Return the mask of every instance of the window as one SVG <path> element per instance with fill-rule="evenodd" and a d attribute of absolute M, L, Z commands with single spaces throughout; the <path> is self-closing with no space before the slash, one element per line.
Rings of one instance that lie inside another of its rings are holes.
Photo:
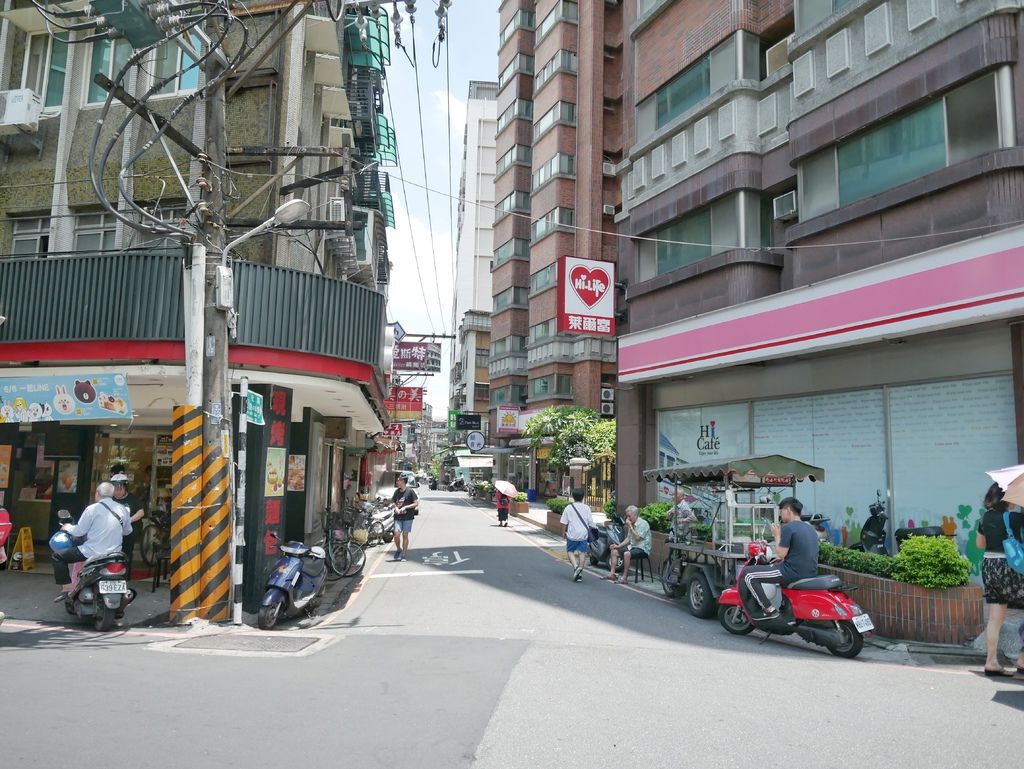
<path fill-rule="evenodd" d="M 525 385 L 510 385 L 505 387 L 495 388 L 490 388 L 490 406 L 496 406 L 508 404 L 521 405 L 525 405 L 527 394 L 527 389 Z"/>
<path fill-rule="evenodd" d="M 478 368 L 487 368 L 490 354 L 488 348 L 475 348 L 475 366 Z"/>
<path fill-rule="evenodd" d="M 498 357 L 510 353 L 520 352 L 526 349 L 526 344 L 527 338 L 522 336 L 509 336 L 494 342 L 491 346 L 491 357 Z"/>
<path fill-rule="evenodd" d="M 112 79 L 126 63 L 132 52 L 131 44 L 124 40 L 105 40 L 93 42 L 91 46 L 90 73 L 87 85 L 86 104 L 103 103 L 106 99 L 108 93 L 93 81 L 93 76 L 97 73 L 101 73 Z"/>
<path fill-rule="evenodd" d="M 548 288 L 556 283 L 557 279 L 557 263 L 553 263 L 531 275 L 531 292 L 535 293 L 544 289 Z"/>
<path fill-rule="evenodd" d="M 44 108 L 58 108 L 62 105 L 67 63 L 67 43 L 50 37 L 48 34 L 35 34 L 28 38 L 22 82 L 22 87 L 31 89 L 41 97 Z"/>
<path fill-rule="evenodd" d="M 501 31 L 499 38 L 499 47 L 503 45 L 512 35 L 517 29 L 524 29 L 533 30 L 535 25 L 535 12 L 524 10 L 519 10 Z"/>
<path fill-rule="evenodd" d="M 489 391 L 490 389 L 488 384 L 478 383 L 474 383 L 474 399 L 477 401 L 489 401 Z"/>
<path fill-rule="evenodd" d="M 512 212 L 530 213 L 530 194 L 520 191 L 513 191 L 511 194 L 497 204 L 496 210 L 495 223 Z"/>
<path fill-rule="evenodd" d="M 574 23 L 578 23 L 579 18 L 578 3 L 567 0 L 559 0 L 553 9 L 541 22 L 536 31 L 536 43 L 539 43 L 542 38 L 550 32 L 559 21 L 565 21 Z"/>
<path fill-rule="evenodd" d="M 75 251 L 79 253 L 88 252 L 93 253 L 114 250 L 116 227 L 116 220 L 113 214 L 108 213 L 81 214 L 76 217 L 75 234 Z"/>
<path fill-rule="evenodd" d="M 532 180 L 532 185 L 534 192 L 555 176 L 561 176 L 571 178 L 575 178 L 575 156 L 561 153 L 558 153 L 534 172 Z"/>
<path fill-rule="evenodd" d="M 49 218 L 25 218 L 23 219 L 13 219 L 12 255 L 29 255 L 44 254 L 48 252 L 49 227 Z"/>
<path fill-rule="evenodd" d="M 844 7 L 851 0 L 795 0 L 795 18 L 797 34 L 809 29 L 821 21 Z"/>
<path fill-rule="evenodd" d="M 541 398 L 551 396 L 571 396 L 572 392 L 572 380 L 571 376 L 556 374 L 529 380 L 530 397 L 535 398 Z"/>
<path fill-rule="evenodd" d="M 496 130 L 499 134 L 513 119 L 523 119 L 532 120 L 533 114 L 533 102 L 528 100 L 520 99 L 515 99 L 498 118 Z"/>
<path fill-rule="evenodd" d="M 520 53 L 513 57 L 512 61 L 503 69 L 499 76 L 498 84 L 500 89 L 505 86 L 512 78 L 516 74 L 523 74 L 532 75 L 534 72 L 534 56 Z"/>
<path fill-rule="evenodd" d="M 576 105 L 571 103 L 559 101 L 551 109 L 534 124 L 534 131 L 533 133 L 535 141 L 556 123 L 560 122 L 572 125 L 576 125 Z"/>
<path fill-rule="evenodd" d="M 574 209 L 566 208 L 556 208 L 551 210 L 539 220 L 533 223 L 532 241 L 536 242 L 555 230 L 559 226 L 568 226 L 570 227 L 574 225 Z"/>
<path fill-rule="evenodd" d="M 495 250 L 492 264 L 492 268 L 497 267 L 511 259 L 515 258 L 520 259 L 529 259 L 529 243 L 526 239 L 513 238 L 500 246 Z"/>
<path fill-rule="evenodd" d="M 199 67 L 193 66 L 196 62 L 173 43 L 166 43 L 159 46 L 156 50 L 153 65 L 154 82 L 170 79 L 168 83 L 161 89 L 157 91 L 157 95 L 169 95 L 181 92 L 196 90 L 199 83 Z M 195 49 L 199 50 L 200 44 L 199 38 L 191 33 L 190 39 Z"/>
<path fill-rule="evenodd" d="M 532 326 L 529 329 L 528 343 L 532 345 L 542 340 L 552 337 L 556 334 L 556 323 L 554 319 L 551 319 Z"/>
<path fill-rule="evenodd" d="M 493 311 L 497 313 L 509 307 L 517 305 L 526 307 L 528 304 L 528 289 L 521 287 L 511 287 L 495 295 L 493 301 Z"/>
<path fill-rule="evenodd" d="M 516 144 L 497 161 L 496 165 L 495 176 L 502 174 L 508 168 L 517 163 L 528 165 L 532 163 L 532 150 L 529 146 Z"/>
<path fill-rule="evenodd" d="M 571 51 L 565 50 L 560 50 L 546 63 L 536 75 L 534 85 L 535 93 L 557 72 L 566 72 L 575 74 L 578 70 L 578 61 L 577 54 Z"/>
<path fill-rule="evenodd" d="M 966 84 L 925 105 L 870 129 L 808 158 L 800 164 L 800 217 L 804 220 L 900 185 L 960 161 L 997 149 L 1000 144 L 995 73 L 991 73 Z"/>

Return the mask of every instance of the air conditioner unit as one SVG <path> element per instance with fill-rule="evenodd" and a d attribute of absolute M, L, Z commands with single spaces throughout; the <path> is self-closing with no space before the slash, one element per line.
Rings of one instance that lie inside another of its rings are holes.
<path fill-rule="evenodd" d="M 605 204 L 602 208 L 603 214 L 609 216 L 614 216 L 616 212 L 616 208 L 615 205 L 609 204 Z"/>
<path fill-rule="evenodd" d="M 614 403 L 608 402 L 602 402 L 600 405 L 600 412 L 601 416 L 614 416 L 615 412 Z"/>
<path fill-rule="evenodd" d="M 330 197 L 328 203 L 328 213 L 327 220 L 334 222 L 346 222 L 346 202 L 344 197 Z"/>
<path fill-rule="evenodd" d="M 792 191 L 773 199 L 773 214 L 775 220 L 786 221 L 791 220 L 796 218 L 798 214 L 797 205 L 796 191 Z"/>
<path fill-rule="evenodd" d="M 329 145 L 332 147 L 342 147 L 353 148 L 355 142 L 353 130 L 349 128 L 331 125 L 329 129 Z"/>
<path fill-rule="evenodd" d="M 788 46 L 793 36 L 791 35 L 767 49 L 765 56 L 765 65 L 766 77 L 785 66 L 788 62 Z"/>
<path fill-rule="evenodd" d="M 616 164 L 611 162 L 604 162 L 602 165 L 603 175 L 612 177 L 616 177 Z"/>
<path fill-rule="evenodd" d="M 0 91 L 0 135 L 7 135 L 22 132 L 29 132 L 33 133 L 37 131 L 40 114 L 42 110 L 42 104 L 40 96 L 31 89 L 24 88 L 10 91 Z"/>
<path fill-rule="evenodd" d="M 602 386 L 600 392 L 600 397 L 602 402 L 613 402 L 615 399 L 614 392 L 614 388 L 607 386 Z"/>

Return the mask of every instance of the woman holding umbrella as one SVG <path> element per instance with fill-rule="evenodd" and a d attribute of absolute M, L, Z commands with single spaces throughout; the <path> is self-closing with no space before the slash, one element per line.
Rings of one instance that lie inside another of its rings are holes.
<path fill-rule="evenodd" d="M 1000 633 L 1008 608 L 1024 608 L 1024 575 L 1010 569 L 1001 544 L 1008 535 L 1007 528 L 1021 542 L 1024 519 L 1019 511 L 1009 511 L 1009 505 L 1018 502 L 1020 467 L 987 473 L 995 480 L 988 490 L 983 502 L 985 510 L 976 531 L 976 545 L 986 551 L 981 567 L 985 601 L 988 605 L 989 615 L 986 632 L 987 652 L 983 673 L 987 676 L 1013 675 L 1004 671 L 998 657 Z M 1017 660 L 1017 672 L 1024 675 L 1024 633 L 1022 633 L 1022 647 Z M 1009 471 L 1018 470 L 1017 479 L 1008 481 Z"/>
<path fill-rule="evenodd" d="M 510 507 L 512 498 L 518 493 L 515 486 L 506 480 L 500 480 L 495 482 L 497 512 L 498 516 L 499 526 L 507 527 Z"/>

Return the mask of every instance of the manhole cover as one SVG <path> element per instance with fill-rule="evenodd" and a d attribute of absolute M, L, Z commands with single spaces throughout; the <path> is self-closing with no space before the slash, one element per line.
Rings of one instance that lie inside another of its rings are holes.
<path fill-rule="evenodd" d="M 273 635 L 248 635 L 224 634 L 201 637 L 189 640 L 176 644 L 176 648 L 224 651 L 297 653 L 322 640 L 316 637 Z"/>

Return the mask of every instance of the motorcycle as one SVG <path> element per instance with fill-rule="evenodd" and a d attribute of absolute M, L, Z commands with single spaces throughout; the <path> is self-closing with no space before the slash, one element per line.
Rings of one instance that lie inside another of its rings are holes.
<path fill-rule="evenodd" d="M 272 629 L 280 617 L 296 616 L 303 611 L 311 617 L 322 599 L 326 584 L 327 570 L 325 561 L 326 553 L 321 546 L 309 547 L 298 541 L 290 541 L 279 545 L 281 556 L 267 577 L 265 594 L 258 612 L 258 627 L 264 630 Z M 277 540 L 276 534 L 271 535 Z"/>
<path fill-rule="evenodd" d="M 389 543 L 393 540 L 395 524 L 394 519 L 394 510 L 389 500 L 378 496 L 376 503 L 364 502 L 362 508 L 367 517 L 368 545 L 373 546 L 379 544 Z"/>
<path fill-rule="evenodd" d="M 466 484 L 465 480 L 462 476 L 458 476 L 449 484 L 448 489 L 450 491 L 466 491 Z"/>
<path fill-rule="evenodd" d="M 605 523 L 595 524 L 598 535 L 589 545 L 588 551 L 589 561 L 592 566 L 598 566 L 609 562 L 611 551 L 611 544 L 622 542 L 625 538 L 625 521 L 616 513 L 612 513 Z M 621 562 L 617 568 L 621 570 Z"/>
<path fill-rule="evenodd" d="M 766 542 L 751 542 L 748 546 L 748 558 L 738 576 L 736 585 L 725 590 L 719 598 L 718 619 L 725 630 L 736 635 L 745 635 L 756 629 L 771 635 L 797 635 L 806 641 L 825 647 L 835 656 L 852 659 L 862 651 L 865 635 L 874 629 L 871 619 L 846 593 L 841 579 L 836 576 L 819 576 L 800 580 L 780 589 L 778 585 L 764 584 L 766 595 L 779 612 L 765 618 L 756 608 L 756 600 L 743 585 L 743 573 L 749 566 L 769 564 L 769 550 Z"/>
<path fill-rule="evenodd" d="M 135 599 L 137 592 L 127 584 L 128 559 L 121 551 L 93 557 L 82 563 L 72 590 L 65 598 L 64 607 L 68 613 L 82 619 L 91 619 L 96 630 L 102 632 L 110 631 L 124 615 L 126 607 Z M 71 535 L 59 530 L 51 539 L 51 548 L 69 547 L 73 544 Z M 58 510 L 58 521 L 62 524 L 72 522 L 72 517 L 67 510 Z"/>
<path fill-rule="evenodd" d="M 826 525 L 831 519 L 819 513 L 802 513 L 801 520 L 808 523 L 814 527 L 817 533 L 819 542 L 825 542 L 829 541 L 828 529 Z"/>
<path fill-rule="evenodd" d="M 885 544 L 887 515 L 885 513 L 886 505 L 882 500 L 880 490 L 876 490 L 876 501 L 869 506 L 869 517 L 862 527 L 860 542 L 851 545 L 851 549 L 866 552 L 880 554 L 888 554 Z"/>

